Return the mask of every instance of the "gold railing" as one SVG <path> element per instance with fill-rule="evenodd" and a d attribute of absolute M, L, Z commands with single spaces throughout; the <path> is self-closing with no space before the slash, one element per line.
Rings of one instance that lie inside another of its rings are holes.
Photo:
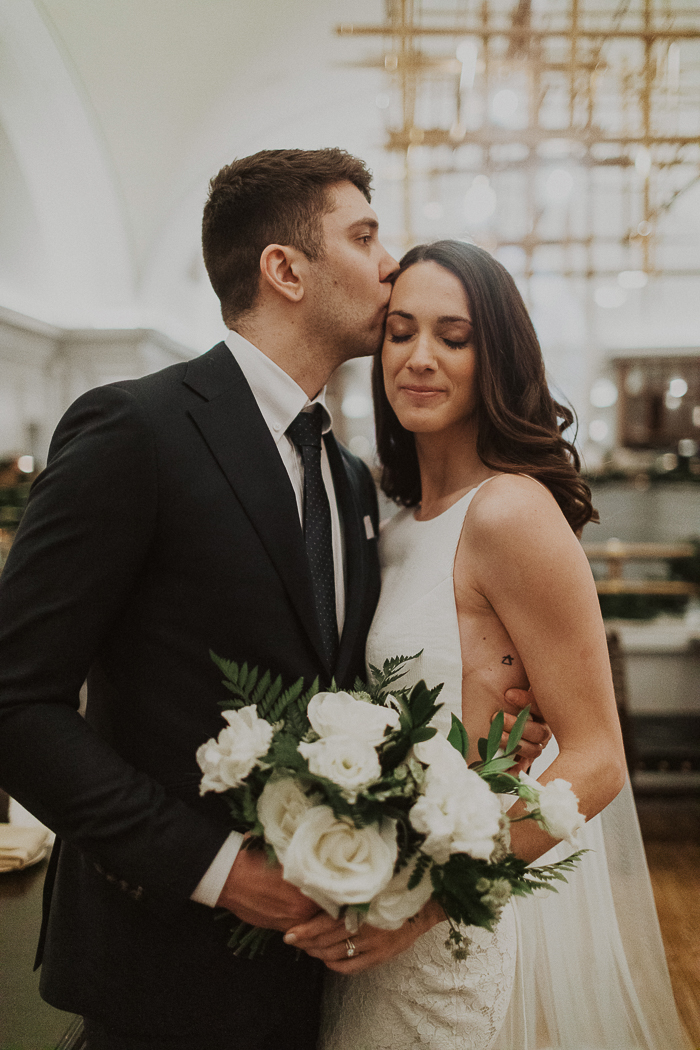
<path fill-rule="evenodd" d="M 693 544 L 687 543 L 666 544 L 662 543 L 627 543 L 617 540 L 610 540 L 604 543 L 591 543 L 583 544 L 584 550 L 590 562 L 605 562 L 607 570 L 607 577 L 595 581 L 598 594 L 692 595 L 699 593 L 696 584 L 684 581 L 626 579 L 623 574 L 625 563 L 631 561 L 663 561 L 669 559 L 693 557 L 695 550 Z"/>

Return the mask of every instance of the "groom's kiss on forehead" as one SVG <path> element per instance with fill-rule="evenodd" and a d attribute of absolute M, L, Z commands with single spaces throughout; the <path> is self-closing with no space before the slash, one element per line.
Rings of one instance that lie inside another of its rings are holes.
<path fill-rule="evenodd" d="M 396 260 L 388 253 L 379 240 L 379 224 L 376 214 L 356 187 L 348 182 L 332 186 L 328 193 L 334 207 L 323 216 L 323 255 L 311 268 L 313 280 L 309 288 L 319 333 L 325 330 L 330 338 L 342 347 L 346 359 L 374 354 L 381 344 L 388 305 L 392 289 L 390 279 L 398 267 Z"/>
<path fill-rule="evenodd" d="M 325 191 L 324 210 L 320 222 L 318 254 L 311 255 L 298 247 L 272 243 L 263 248 L 260 259 L 260 285 L 255 312 L 257 317 L 270 308 L 283 316 L 309 347 L 316 347 L 321 358 L 333 369 L 348 359 L 375 354 L 381 344 L 391 289 L 391 277 L 399 265 L 378 240 L 379 223 L 376 214 L 359 188 L 348 180 L 329 185 Z M 241 332 L 246 335 L 245 321 Z"/>

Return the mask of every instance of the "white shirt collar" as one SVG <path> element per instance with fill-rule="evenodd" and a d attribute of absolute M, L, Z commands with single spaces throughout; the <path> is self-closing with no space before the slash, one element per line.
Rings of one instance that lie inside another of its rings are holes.
<path fill-rule="evenodd" d="M 261 351 L 235 331 L 229 330 L 225 340 L 252 391 L 262 414 L 276 444 L 299 413 L 315 404 L 321 404 L 324 414 L 323 434 L 331 430 L 332 420 L 325 402 L 326 387 L 311 401 L 295 381 L 281 368 Z"/>

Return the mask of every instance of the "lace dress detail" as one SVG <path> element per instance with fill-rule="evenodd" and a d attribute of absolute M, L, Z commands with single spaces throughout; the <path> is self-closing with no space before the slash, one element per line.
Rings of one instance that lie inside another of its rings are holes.
<path fill-rule="evenodd" d="M 445 944 L 446 924 L 438 924 L 401 955 L 379 967 L 352 977 L 328 974 L 320 1050 L 489 1050 L 497 1037 L 507 1009 L 513 985 L 516 957 L 515 915 L 508 904 L 494 933 L 471 926 L 465 930 L 472 942 L 468 959 L 455 962 Z M 428 684 L 445 683 L 440 699 L 444 705 L 432 723 L 445 735 L 449 732 L 452 712 L 461 717 L 462 662 L 453 580 L 454 560 L 465 514 L 478 485 L 442 514 L 426 522 L 415 521 L 411 508 L 400 512 L 383 530 L 380 545 L 382 591 L 367 645 L 367 662 L 380 666 L 385 658 L 399 654 L 412 655 L 422 649 L 422 656 L 412 663 L 402 684 L 412 685 L 423 677 Z"/>

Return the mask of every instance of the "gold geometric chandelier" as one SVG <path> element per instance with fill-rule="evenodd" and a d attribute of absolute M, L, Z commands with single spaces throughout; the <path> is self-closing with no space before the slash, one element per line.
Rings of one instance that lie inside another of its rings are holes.
<path fill-rule="evenodd" d="M 674 229 L 673 208 L 700 179 L 700 20 L 697 0 L 684 5 L 658 0 L 592 0 L 457 0 L 447 9 L 435 0 L 387 0 L 385 22 L 374 25 L 345 24 L 337 27 L 339 36 L 380 38 L 382 50 L 357 64 L 386 70 L 389 88 L 377 102 L 386 111 L 386 148 L 398 162 L 405 244 L 457 233 L 491 249 L 508 250 L 524 278 L 543 272 L 583 277 L 617 274 L 621 287 L 641 287 L 652 274 L 683 275 L 700 274 L 700 248 L 684 242 L 684 229 Z"/>

